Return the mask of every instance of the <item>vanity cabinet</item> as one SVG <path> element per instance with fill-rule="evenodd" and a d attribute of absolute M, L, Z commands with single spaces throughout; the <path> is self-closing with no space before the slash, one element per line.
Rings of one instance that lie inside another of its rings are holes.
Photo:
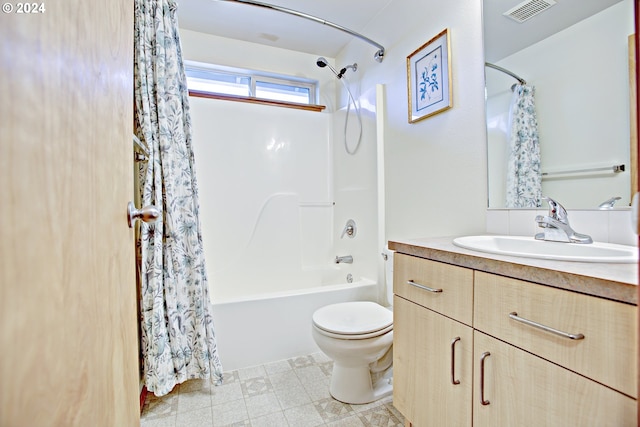
<path fill-rule="evenodd" d="M 437 426 L 635 426 L 637 409 L 636 373 L 637 347 L 637 310 L 635 306 L 408 255 L 396 253 L 394 271 L 394 404 L 414 427 Z"/>

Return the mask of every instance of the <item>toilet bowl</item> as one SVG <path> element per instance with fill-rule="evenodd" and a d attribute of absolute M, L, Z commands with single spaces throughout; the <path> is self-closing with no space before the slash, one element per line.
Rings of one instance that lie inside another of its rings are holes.
<path fill-rule="evenodd" d="M 329 393 L 337 400 L 351 404 L 361 404 L 375 401 L 392 393 L 392 369 L 393 315 L 392 311 L 374 302 L 356 301 L 329 305 L 316 310 L 312 317 L 312 335 L 320 350 L 333 360 L 333 368 Z"/>

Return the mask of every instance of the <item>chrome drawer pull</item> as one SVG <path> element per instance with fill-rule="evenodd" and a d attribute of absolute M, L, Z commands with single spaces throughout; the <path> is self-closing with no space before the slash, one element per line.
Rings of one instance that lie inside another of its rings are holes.
<path fill-rule="evenodd" d="M 573 334 L 558 330 L 541 324 L 518 316 L 516 312 L 511 312 L 508 316 L 512 319 L 525 324 L 542 330 L 562 337 L 567 338 L 574 340 L 581 340 L 585 338 L 583 334 L 579 333 L 577 334 Z"/>
<path fill-rule="evenodd" d="M 457 337 L 452 340 L 451 345 L 451 380 L 453 385 L 459 385 L 460 381 L 455 379 L 455 344 L 462 339 L 459 337 Z"/>
<path fill-rule="evenodd" d="M 441 289 L 437 289 L 433 288 L 423 285 L 417 283 L 412 280 L 408 280 L 407 283 L 408 284 L 415 287 L 425 290 L 429 292 L 436 293 L 440 293 L 444 291 Z"/>
<path fill-rule="evenodd" d="M 480 364 L 480 395 L 481 405 L 485 406 L 490 404 L 490 400 L 485 400 L 484 390 L 485 368 L 485 360 L 489 355 L 490 357 L 490 352 L 485 352 L 481 355 Z"/>

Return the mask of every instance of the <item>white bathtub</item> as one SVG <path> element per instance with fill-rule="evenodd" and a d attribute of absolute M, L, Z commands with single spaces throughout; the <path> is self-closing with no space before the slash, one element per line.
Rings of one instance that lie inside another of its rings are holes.
<path fill-rule="evenodd" d="M 313 353 L 319 351 L 311 335 L 311 318 L 314 311 L 318 308 L 328 304 L 350 301 L 378 301 L 379 286 L 372 280 L 363 279 L 350 284 L 328 285 L 301 290 L 268 294 L 212 304 L 214 323 L 219 354 L 225 371 L 229 371 Z"/>

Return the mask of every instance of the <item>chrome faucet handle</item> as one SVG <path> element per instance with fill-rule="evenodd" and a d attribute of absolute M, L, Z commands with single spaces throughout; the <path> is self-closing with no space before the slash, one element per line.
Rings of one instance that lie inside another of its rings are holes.
<path fill-rule="evenodd" d="M 568 215 L 566 210 L 560 203 L 553 199 L 549 197 L 544 196 L 541 200 L 547 201 L 549 205 L 549 217 L 568 225 Z"/>
<path fill-rule="evenodd" d="M 350 238 L 354 238 L 356 234 L 357 230 L 355 221 L 351 219 L 349 219 L 346 224 L 341 234 L 341 239 L 344 238 L 345 234 Z"/>
<path fill-rule="evenodd" d="M 606 209 L 612 209 L 616 201 L 621 199 L 621 197 L 617 196 L 616 197 L 612 197 L 605 201 L 601 203 L 598 207 L 603 210 Z"/>

